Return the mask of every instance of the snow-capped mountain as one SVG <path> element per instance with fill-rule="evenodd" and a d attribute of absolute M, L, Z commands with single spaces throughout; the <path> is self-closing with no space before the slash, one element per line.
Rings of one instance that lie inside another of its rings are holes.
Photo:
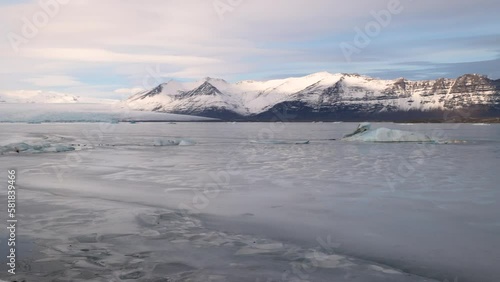
<path fill-rule="evenodd" d="M 412 81 L 402 78 L 391 80 L 382 80 L 356 74 L 333 74 L 326 72 L 321 72 L 302 77 L 297 77 L 265 81 L 243 81 L 232 84 L 221 79 L 207 78 L 194 83 L 183 83 L 172 80 L 151 90 L 135 94 L 124 102 L 127 106 L 138 110 L 197 115 L 222 118 L 270 119 L 286 112 L 290 119 L 327 119 L 374 116 L 387 116 L 392 114 L 454 111 L 474 108 L 474 114 L 480 109 L 481 113 L 493 111 L 496 116 L 500 111 L 500 80 L 491 80 L 485 76 L 474 74 L 467 74 L 455 79 L 444 79 L 417 81 Z"/>

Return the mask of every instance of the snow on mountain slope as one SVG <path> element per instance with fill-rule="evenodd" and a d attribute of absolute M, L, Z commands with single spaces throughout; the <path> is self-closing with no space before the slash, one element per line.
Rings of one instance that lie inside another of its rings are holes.
<path fill-rule="evenodd" d="M 305 88 L 312 84 L 317 83 L 325 88 L 336 80 L 340 78 L 339 74 L 334 75 L 329 73 L 323 72 L 304 77 L 283 79 L 264 81 L 242 81 L 234 84 L 230 84 L 221 79 L 208 78 L 194 83 L 182 83 L 172 80 L 155 88 L 148 92 L 144 92 L 133 95 L 125 103 L 131 107 L 140 110 L 169 111 L 175 112 L 191 110 L 195 111 L 205 108 L 220 108 L 232 111 L 244 115 L 248 115 L 261 112 L 270 106 L 283 101 L 286 101 L 288 96 Z M 187 89 L 194 86 L 197 88 L 192 90 Z"/>
<path fill-rule="evenodd" d="M 248 90 L 242 93 L 244 105 L 247 107 L 250 114 L 260 113 L 278 103 L 299 98 L 305 98 L 310 100 L 314 100 L 314 95 L 300 95 L 300 92 L 306 90 L 307 88 L 308 94 L 315 94 L 313 92 L 321 91 L 336 81 L 341 78 L 341 74 L 331 74 L 326 72 L 322 72 L 303 77 L 291 78 L 277 80 L 273 80 L 261 82 L 251 82 L 251 88 L 247 88 Z M 244 82 L 238 85 L 244 89 L 249 85 Z M 238 93 L 238 87 L 232 92 Z"/>
<path fill-rule="evenodd" d="M 227 112 L 245 116 L 257 115 L 273 109 L 277 104 L 289 102 L 298 103 L 313 111 L 332 111 L 343 109 L 372 112 L 422 110 L 448 110 L 477 105 L 498 105 L 500 101 L 500 95 L 497 81 L 493 81 L 484 76 L 472 74 L 464 75 L 456 79 L 442 79 L 423 81 L 412 81 L 401 78 L 393 80 L 382 80 L 356 74 L 333 74 L 326 72 L 320 72 L 306 76 L 264 81 L 255 81 L 247 80 L 232 84 L 220 79 L 208 78 L 192 83 L 183 83 L 172 80 L 159 86 L 152 90 L 139 93 L 127 99 L 124 103 L 134 109 L 189 114 L 208 114 L 215 115 L 219 112 Z"/>
<path fill-rule="evenodd" d="M 126 105 L 134 109 L 149 111 L 176 112 L 189 112 L 193 114 L 199 113 L 204 109 L 213 109 L 224 108 L 235 112 L 239 112 L 241 102 L 239 96 L 222 93 L 213 83 L 220 86 L 230 85 L 225 82 L 220 80 L 207 79 L 199 83 L 182 83 L 175 81 L 170 81 L 155 88 L 148 92 L 143 92 L 135 94 L 126 101 Z M 193 90 L 188 90 L 188 86 L 197 86 Z"/>

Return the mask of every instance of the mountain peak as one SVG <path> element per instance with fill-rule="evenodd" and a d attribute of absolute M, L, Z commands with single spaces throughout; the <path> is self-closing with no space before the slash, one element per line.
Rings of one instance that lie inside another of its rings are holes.
<path fill-rule="evenodd" d="M 184 93 L 183 95 L 184 97 L 201 96 L 199 95 L 214 96 L 221 95 L 222 93 L 221 91 L 214 86 L 210 83 L 210 82 L 206 81 L 205 82 L 195 89 Z"/>
<path fill-rule="evenodd" d="M 332 73 L 325 71 L 320 71 L 322 72 L 317 72 L 306 76 L 310 77 L 321 77 L 334 75 Z"/>
<path fill-rule="evenodd" d="M 371 77 L 365 76 L 358 73 L 342 73 L 340 74 L 344 77 L 353 78 L 351 77 L 358 78 L 365 78 L 372 79 Z"/>
<path fill-rule="evenodd" d="M 223 79 L 219 78 L 206 77 L 202 80 L 206 82 L 220 82 L 227 83 L 227 81 Z"/>

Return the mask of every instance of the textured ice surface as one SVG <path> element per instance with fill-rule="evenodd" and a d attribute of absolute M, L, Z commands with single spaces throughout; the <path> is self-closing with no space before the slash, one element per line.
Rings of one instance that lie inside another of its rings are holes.
<path fill-rule="evenodd" d="M 236 123 L 191 123 L 187 124 L 143 123 L 105 126 L 98 124 L 0 124 L 0 143 L 4 145 L 24 139 L 28 143 L 48 135 L 51 141 L 85 144 L 87 149 L 61 153 L 29 154 L 5 154 L 0 156 L 0 172 L 6 177 L 7 169 L 16 168 L 18 172 L 20 233 L 26 239 L 20 246 L 34 246 L 21 251 L 20 275 L 28 281 L 158 281 L 162 278 L 177 281 L 452 281 L 497 281 L 499 276 L 500 254 L 499 189 L 500 125 L 480 126 L 457 124 L 372 124 L 376 129 L 381 127 L 421 133 L 438 140 L 464 140 L 468 143 L 440 145 L 429 143 L 375 143 L 335 141 L 358 125 L 353 123 Z M 249 140 L 304 140 L 311 140 L 307 147 L 288 144 L 253 145 Z M 196 146 L 153 146 L 156 139 L 173 140 L 196 140 Z M 0 193 L 0 201 L 6 202 L 6 193 Z M 4 268 L 0 270 L 0 279 L 6 279 Z M 6 222 L 5 213 L 0 213 L 0 221 Z"/>

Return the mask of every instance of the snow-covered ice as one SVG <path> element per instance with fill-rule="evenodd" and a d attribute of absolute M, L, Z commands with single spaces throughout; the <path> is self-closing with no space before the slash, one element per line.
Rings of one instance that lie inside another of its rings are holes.
<path fill-rule="evenodd" d="M 17 168 L 19 197 L 18 266 L 17 281 L 161 281 L 166 279 L 174 281 L 403 281 L 497 281 L 500 274 L 500 203 L 498 161 L 500 157 L 500 125 L 478 126 L 462 124 L 372 124 L 373 128 L 383 128 L 421 133 L 435 140 L 465 140 L 459 144 L 435 144 L 431 142 L 399 142 L 395 143 L 343 142 L 342 137 L 357 127 L 356 123 L 167 123 L 109 124 L 87 123 L 7 124 L 0 124 L 0 146 L 17 143 L 79 144 L 76 151 L 38 154 L 10 152 L 0 156 L 0 176 L 6 179 L 7 169 Z M 154 146 L 169 140 L 194 140 L 196 146 Z M 273 144 L 273 140 L 310 140 L 308 145 Z M 5 253 L 6 229 L 0 229 L 0 252 Z M 4 260 L 4 255 L 0 260 L 0 279 L 7 279 Z M 6 202 L 6 193 L 0 193 L 0 201 Z M 0 213 L 0 221 L 6 222 L 5 213 Z M 261 141 L 265 145 L 255 144 L 251 140 Z"/>
<path fill-rule="evenodd" d="M 118 103 L 110 104 L 94 104 L 72 103 L 43 104 L 41 103 L 21 103 L 17 104 L 7 103 L 0 103 L 0 122 L 21 122 L 30 123 L 53 122 L 110 122 L 110 123 L 126 121 L 209 121 L 214 119 L 201 117 L 152 112 L 142 112 L 129 109 Z"/>
<path fill-rule="evenodd" d="M 421 133 L 408 131 L 399 130 L 395 129 L 383 128 L 372 129 L 370 123 L 361 123 L 356 130 L 352 133 L 344 136 L 343 140 L 348 141 L 375 142 L 438 142 L 427 135 Z"/>

